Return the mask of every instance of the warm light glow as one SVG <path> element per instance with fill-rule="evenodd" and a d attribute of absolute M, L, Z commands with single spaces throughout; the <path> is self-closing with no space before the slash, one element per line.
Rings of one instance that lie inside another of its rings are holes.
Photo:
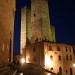
<path fill-rule="evenodd" d="M 21 64 L 24 64 L 25 62 L 25 58 L 21 58 Z"/>
<path fill-rule="evenodd" d="M 45 67 L 46 69 L 50 69 L 51 68 L 53 63 L 51 59 L 50 60 L 50 56 L 46 55 L 45 56 Z"/>
<path fill-rule="evenodd" d="M 75 64 L 73 64 L 73 67 L 75 67 Z"/>
<path fill-rule="evenodd" d="M 51 75 L 51 73 L 46 74 L 49 75 Z"/>
<path fill-rule="evenodd" d="M 23 75 L 23 73 L 20 73 L 20 75 Z"/>
<path fill-rule="evenodd" d="M 29 63 L 29 55 L 27 55 L 26 58 L 26 63 Z"/>

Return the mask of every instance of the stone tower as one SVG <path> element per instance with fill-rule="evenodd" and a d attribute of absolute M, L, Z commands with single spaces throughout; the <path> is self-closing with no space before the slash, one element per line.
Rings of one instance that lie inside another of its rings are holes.
<path fill-rule="evenodd" d="M 50 24 L 49 12 L 48 5 L 48 0 L 31 0 L 31 7 L 27 7 L 27 6 L 23 8 L 22 7 L 21 14 L 21 31 L 20 46 L 20 54 L 23 54 L 24 56 L 23 52 L 24 54 L 23 50 L 25 50 L 26 43 L 32 43 L 44 41 L 55 41 L 55 35 L 54 37 L 55 33 L 54 30 L 55 32 L 54 27 L 53 28 Z"/>
<path fill-rule="evenodd" d="M 49 41 L 53 41 L 51 39 L 51 31 L 50 24 L 49 13 L 48 4 L 48 0 L 31 0 L 31 33 L 32 31 L 31 43 L 35 43 L 33 42 L 37 41 L 39 42 L 43 40 Z"/>
<path fill-rule="evenodd" d="M 31 42 L 31 11 L 30 7 L 29 7 L 25 6 L 27 7 L 22 8 L 21 13 L 21 32 L 20 36 L 21 34 L 20 39 L 20 54 L 23 55 L 25 54 L 23 54 L 24 52 L 23 51 L 25 50 L 26 42 L 29 43 Z"/>

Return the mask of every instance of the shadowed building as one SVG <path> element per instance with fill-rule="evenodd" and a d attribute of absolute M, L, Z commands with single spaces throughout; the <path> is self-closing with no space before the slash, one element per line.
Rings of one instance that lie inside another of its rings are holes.
<path fill-rule="evenodd" d="M 13 37 L 14 33 L 14 23 L 15 11 L 16 7 L 15 9 L 15 0 L 0 0 L 0 63 L 7 63 L 9 60 L 11 62 L 13 59 L 13 40 L 14 38 L 13 39 L 14 35 Z"/>

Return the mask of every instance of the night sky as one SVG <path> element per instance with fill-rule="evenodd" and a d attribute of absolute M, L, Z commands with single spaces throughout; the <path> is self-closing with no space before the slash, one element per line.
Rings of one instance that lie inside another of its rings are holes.
<path fill-rule="evenodd" d="M 49 0 L 49 9 L 50 13 L 49 11 L 50 15 L 50 19 L 51 25 L 53 25 L 55 27 L 56 41 L 62 43 L 68 44 L 75 45 L 75 1 L 73 0 Z M 15 0 L 17 1 L 16 4 L 17 4 L 16 7 L 17 9 L 16 10 L 15 25 L 15 31 L 14 35 L 15 33 L 14 42 L 14 49 L 15 53 L 14 51 L 15 54 L 19 54 L 20 46 L 20 40 L 19 42 L 20 38 L 20 32 L 21 18 L 21 14 L 20 16 L 21 12 L 21 8 L 22 8 L 27 5 L 28 6 L 30 6 L 30 0 Z"/>

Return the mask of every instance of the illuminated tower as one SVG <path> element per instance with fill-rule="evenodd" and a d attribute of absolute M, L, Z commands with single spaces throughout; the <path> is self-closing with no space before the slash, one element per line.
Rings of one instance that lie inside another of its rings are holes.
<path fill-rule="evenodd" d="M 39 41 L 37 42 L 44 40 L 52 41 L 51 37 L 51 33 L 50 22 L 49 13 L 48 4 L 48 0 L 31 0 L 31 30 L 32 34 L 31 43 L 34 43 L 35 41 Z"/>
<path fill-rule="evenodd" d="M 20 54 L 24 53 L 21 51 L 25 50 L 26 43 L 31 43 L 40 42 L 44 40 L 45 41 L 55 41 L 55 37 L 54 34 L 55 36 L 54 29 L 50 24 L 49 12 L 48 5 L 48 0 L 31 0 L 31 8 L 29 7 L 24 7 L 21 11 L 21 31 L 20 46 Z"/>
<path fill-rule="evenodd" d="M 27 43 L 31 42 L 31 11 L 30 7 L 24 7 L 23 9 L 22 7 L 21 14 L 21 32 L 20 36 L 21 34 L 20 39 L 20 54 L 23 55 L 24 55 L 25 45 L 26 47 L 26 42 L 29 42 Z"/>

